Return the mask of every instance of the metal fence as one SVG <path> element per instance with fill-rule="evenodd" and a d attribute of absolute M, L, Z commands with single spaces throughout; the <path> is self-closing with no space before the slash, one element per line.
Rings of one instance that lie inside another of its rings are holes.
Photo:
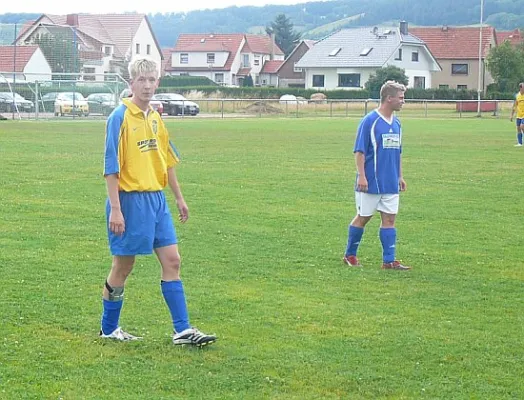
<path fill-rule="evenodd" d="M 67 80 L 61 80 L 26 82 L 10 82 L 3 79 L 0 73 L 0 115 L 7 119 L 24 120 L 64 120 L 79 119 L 84 120 L 105 119 L 120 102 L 123 90 L 127 88 L 127 83 L 121 78 L 115 75 L 112 80 L 91 83 Z M 154 107 L 163 114 L 164 118 L 314 118 L 359 118 L 380 105 L 377 99 L 359 100 L 325 100 L 321 101 L 307 100 L 249 99 L 206 98 L 198 96 L 194 98 L 176 100 L 176 106 L 165 100 L 154 102 Z M 509 117 L 513 102 L 506 100 L 483 100 L 479 102 L 474 100 L 407 100 L 399 115 L 404 117 L 444 119 L 481 117 L 486 118 L 498 118 Z"/>

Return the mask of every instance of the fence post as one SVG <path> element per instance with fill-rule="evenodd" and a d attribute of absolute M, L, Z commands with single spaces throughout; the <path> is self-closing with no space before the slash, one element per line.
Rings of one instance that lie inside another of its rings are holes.
<path fill-rule="evenodd" d="M 348 117 L 348 104 L 349 104 L 347 100 L 346 99 L 345 105 L 346 103 L 346 117 Z"/>
<path fill-rule="evenodd" d="M 333 102 L 334 101 L 330 101 L 329 105 L 330 103 L 330 117 L 332 117 Z"/>
<path fill-rule="evenodd" d="M 299 116 L 299 103 L 297 100 L 296 105 L 296 118 L 300 117 Z"/>
<path fill-rule="evenodd" d="M 370 101 L 366 99 L 365 101 L 364 114 L 365 115 L 367 115 L 368 105 L 368 101 Z"/>
<path fill-rule="evenodd" d="M 224 116 L 224 99 L 222 99 L 221 102 L 221 117 L 223 120 Z"/>
<path fill-rule="evenodd" d="M 39 82 L 37 79 L 35 82 L 35 119 L 38 120 L 39 118 Z"/>
<path fill-rule="evenodd" d="M 459 100 L 459 118 L 462 118 L 462 103 L 463 105 L 462 101 Z"/>
<path fill-rule="evenodd" d="M 427 100 L 424 101 L 425 105 L 425 118 L 429 117 L 428 116 L 428 104 Z"/>

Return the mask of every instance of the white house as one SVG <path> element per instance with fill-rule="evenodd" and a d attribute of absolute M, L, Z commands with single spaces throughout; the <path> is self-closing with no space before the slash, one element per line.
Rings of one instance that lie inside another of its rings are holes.
<path fill-rule="evenodd" d="M 370 77 L 377 69 L 391 65 L 404 69 L 409 79 L 408 87 L 431 88 L 431 72 L 442 70 L 424 42 L 408 33 L 406 22 L 401 22 L 400 28 L 371 28 L 343 29 L 318 42 L 296 63 L 295 67 L 305 71 L 305 87 L 319 89 L 340 89 L 357 90 L 362 89 Z"/>
<path fill-rule="evenodd" d="M 218 84 L 229 86 L 242 85 L 243 81 L 247 76 L 251 76 L 255 85 L 261 85 L 260 75 L 263 67 L 268 60 L 284 60 L 284 53 L 275 43 L 273 37 L 264 35 L 238 34 L 181 34 L 171 54 L 171 64 L 166 66 L 165 75 L 181 75 L 204 76 Z"/>
<path fill-rule="evenodd" d="M 130 14 L 80 14 L 58 15 L 43 14 L 31 24 L 26 25 L 17 39 L 17 44 L 22 45 L 32 44 L 39 35 L 47 34 L 54 35 L 58 34 L 72 41 L 77 50 L 81 64 L 81 71 L 83 80 L 91 80 L 104 81 L 104 74 L 115 73 L 126 74 L 125 68 L 127 63 L 138 56 L 148 56 L 157 62 L 160 70 L 162 59 L 162 52 L 146 15 L 142 14 L 128 13 Z"/>
<path fill-rule="evenodd" d="M 14 80 L 19 81 L 31 82 L 51 80 L 52 72 L 51 67 L 40 48 L 37 46 L 12 46 L 0 46 L 0 72 L 4 77 L 4 79 L 10 82 Z"/>

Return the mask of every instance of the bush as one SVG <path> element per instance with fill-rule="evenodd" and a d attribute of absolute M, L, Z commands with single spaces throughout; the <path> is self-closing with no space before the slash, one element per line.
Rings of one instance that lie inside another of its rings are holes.
<path fill-rule="evenodd" d="M 160 79 L 159 88 L 166 87 L 193 87 L 191 88 L 198 87 L 218 86 L 213 81 L 206 77 L 200 76 L 165 76 Z"/>

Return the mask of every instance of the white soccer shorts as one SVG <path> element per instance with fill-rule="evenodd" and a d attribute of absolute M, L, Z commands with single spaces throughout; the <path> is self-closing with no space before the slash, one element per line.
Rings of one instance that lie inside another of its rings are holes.
<path fill-rule="evenodd" d="M 399 205 L 399 194 L 372 194 L 355 191 L 355 200 L 357 212 L 360 216 L 368 217 L 373 215 L 377 211 L 395 215 L 398 213 Z"/>

